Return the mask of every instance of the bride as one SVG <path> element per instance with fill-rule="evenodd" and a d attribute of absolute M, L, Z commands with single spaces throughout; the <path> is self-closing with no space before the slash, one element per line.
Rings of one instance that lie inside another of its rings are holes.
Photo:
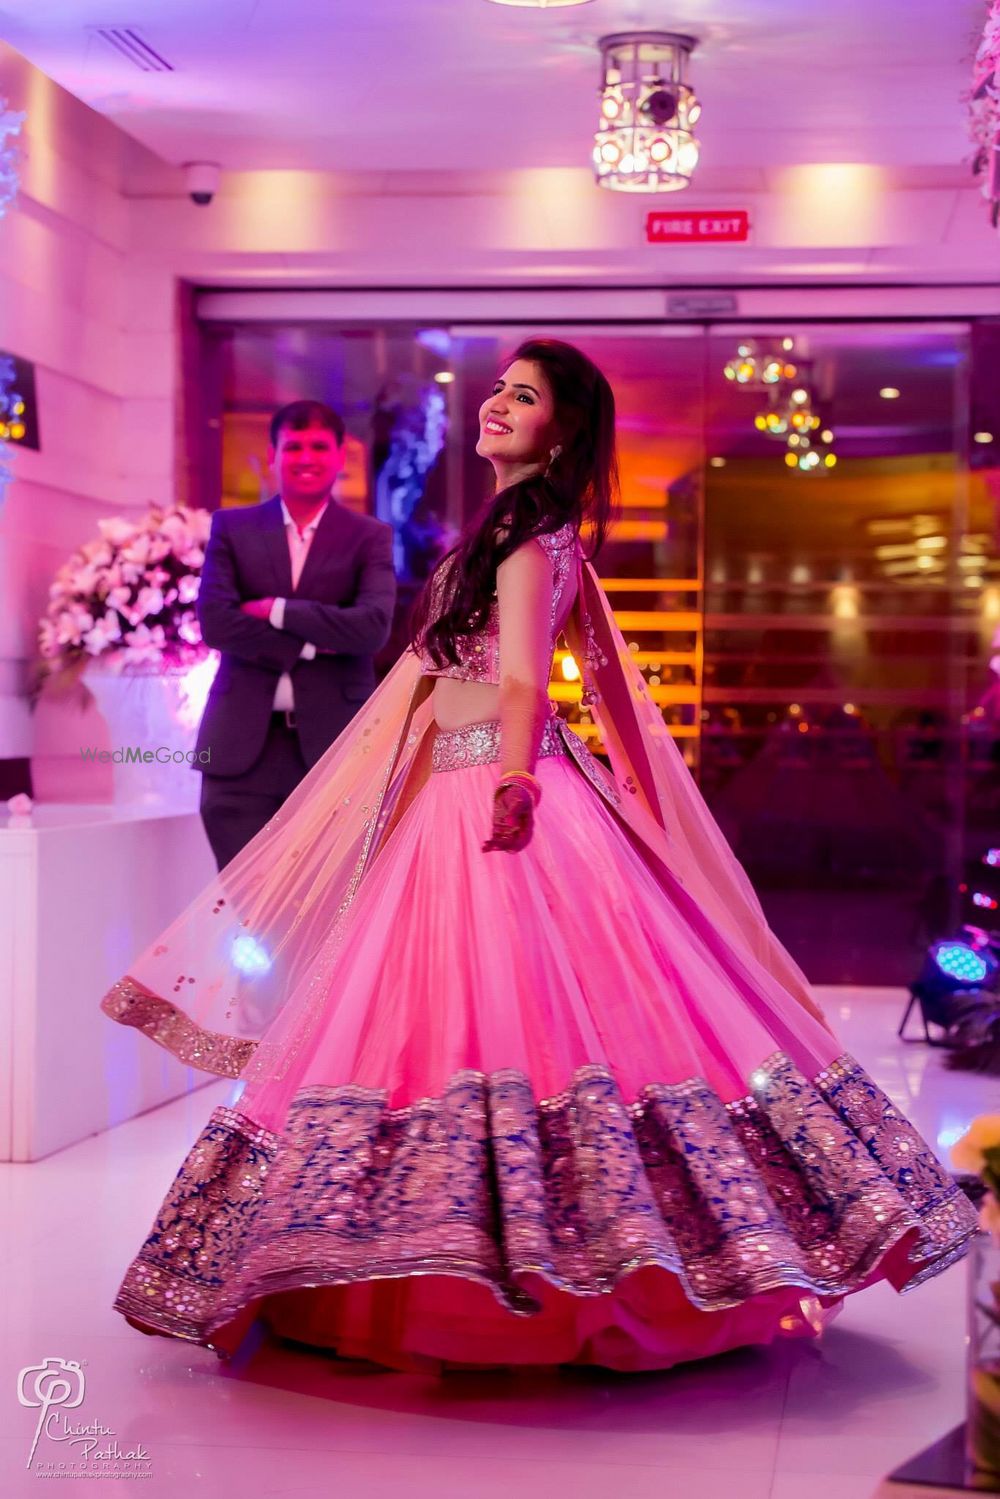
<path fill-rule="evenodd" d="M 782 1336 L 817 1336 L 847 1295 L 883 1278 L 905 1292 L 964 1255 L 977 1216 L 925 1142 L 833 1035 L 704 804 L 626 648 L 580 540 L 584 530 L 597 554 L 610 522 L 616 479 L 613 394 L 601 371 L 571 345 L 537 338 L 521 345 L 482 404 L 478 452 L 494 466 L 498 490 L 433 575 L 415 613 L 413 641 L 376 693 L 267 826 L 107 993 L 101 1008 L 197 1068 L 243 1082 L 238 1100 L 215 1109 L 180 1169 L 114 1303 L 133 1326 L 232 1353 L 257 1317 L 283 1337 L 405 1370 L 461 1365 L 587 1363 L 625 1370 L 653 1369 Z M 577 659 L 612 772 L 554 712 L 546 687 L 560 634 Z"/>

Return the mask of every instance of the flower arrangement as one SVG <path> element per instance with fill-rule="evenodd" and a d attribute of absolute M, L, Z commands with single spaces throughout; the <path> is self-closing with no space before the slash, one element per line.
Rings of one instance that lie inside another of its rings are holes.
<path fill-rule="evenodd" d="M 981 1227 L 1000 1245 L 1000 1114 L 978 1116 L 967 1131 L 951 1149 L 951 1161 L 958 1170 L 979 1175 L 987 1189 L 980 1208 Z"/>
<path fill-rule="evenodd" d="M 114 518 L 98 521 L 99 537 L 79 548 L 59 570 L 49 590 L 49 605 L 39 627 L 40 681 L 59 675 L 75 681 L 93 659 L 102 658 L 102 666 L 116 673 L 161 673 L 191 666 L 207 656 L 195 610 L 211 517 L 207 511 L 179 505 L 164 509 L 153 507 L 140 520 Z"/>
<path fill-rule="evenodd" d="M 995 154 L 1000 152 L 1000 0 L 990 0 L 988 14 L 976 54 L 969 103 L 970 114 L 969 129 L 974 146 L 973 175 L 983 178 L 983 194 L 990 201 L 994 226 L 1000 217 L 1000 197 L 998 193 L 998 173 L 994 160 Z"/>
<path fill-rule="evenodd" d="M 967 1486 L 1000 1492 L 1000 1114 L 979 1116 L 951 1150 L 952 1163 L 960 1170 L 978 1174 L 986 1189 L 980 1208 L 980 1223 L 984 1232 L 972 1246 L 968 1286 L 968 1384 L 965 1443 L 967 1461 L 977 1479 Z"/>

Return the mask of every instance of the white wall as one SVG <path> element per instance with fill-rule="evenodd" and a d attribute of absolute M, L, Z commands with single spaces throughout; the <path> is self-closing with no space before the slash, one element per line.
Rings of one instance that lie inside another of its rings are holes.
<path fill-rule="evenodd" d="M 131 206 L 122 193 L 123 160 L 135 150 L 121 132 L 56 86 L 9 49 L 0 47 L 0 96 L 29 116 L 21 133 L 21 192 L 0 224 L 0 347 L 35 362 L 42 451 L 18 450 L 0 530 L 0 756 L 26 755 L 30 748 L 30 719 L 24 694 L 27 664 L 34 658 L 36 627 L 52 574 L 73 548 L 96 533 L 97 518 L 144 504 L 170 492 L 172 466 L 172 284 L 170 278 L 157 277 L 156 289 L 136 286 L 131 274 L 130 241 Z"/>

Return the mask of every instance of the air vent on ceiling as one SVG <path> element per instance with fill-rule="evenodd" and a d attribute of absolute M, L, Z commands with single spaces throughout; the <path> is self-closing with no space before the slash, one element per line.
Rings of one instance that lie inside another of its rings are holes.
<path fill-rule="evenodd" d="M 95 35 L 112 47 L 137 68 L 145 72 L 164 72 L 175 71 L 174 67 L 143 39 L 134 28 L 123 27 L 98 27 L 92 28 Z"/>

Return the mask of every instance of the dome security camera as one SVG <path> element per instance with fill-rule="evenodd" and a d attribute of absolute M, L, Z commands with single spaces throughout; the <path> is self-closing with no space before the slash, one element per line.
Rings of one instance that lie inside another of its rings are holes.
<path fill-rule="evenodd" d="M 190 162 L 184 164 L 185 179 L 188 193 L 193 202 L 200 206 L 209 205 L 218 190 L 221 177 L 221 169 L 218 163 L 208 162 Z"/>

